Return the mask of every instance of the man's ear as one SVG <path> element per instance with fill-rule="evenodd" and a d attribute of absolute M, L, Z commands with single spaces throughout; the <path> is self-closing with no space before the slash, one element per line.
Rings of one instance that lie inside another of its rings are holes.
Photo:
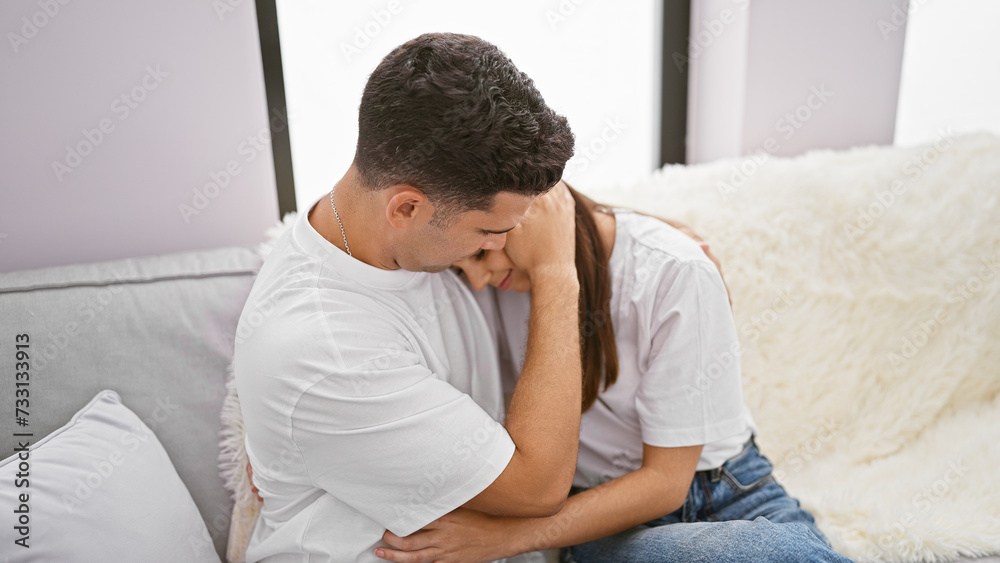
<path fill-rule="evenodd" d="M 421 190 L 409 185 L 398 185 L 389 188 L 389 199 L 386 205 L 385 210 L 387 219 L 394 228 L 405 229 L 414 226 L 421 226 L 429 222 L 433 215 L 434 209 L 429 199 Z"/>

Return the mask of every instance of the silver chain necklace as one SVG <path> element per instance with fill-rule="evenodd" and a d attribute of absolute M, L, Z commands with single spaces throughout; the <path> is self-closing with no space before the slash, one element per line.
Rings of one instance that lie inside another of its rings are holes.
<path fill-rule="evenodd" d="M 345 249 L 348 255 L 352 257 L 352 254 L 349 248 L 348 242 L 346 237 L 346 233 L 334 201 L 334 193 L 337 186 L 335 185 L 330 193 L 330 198 L 331 206 L 336 218 L 339 225 L 341 231 Z"/>

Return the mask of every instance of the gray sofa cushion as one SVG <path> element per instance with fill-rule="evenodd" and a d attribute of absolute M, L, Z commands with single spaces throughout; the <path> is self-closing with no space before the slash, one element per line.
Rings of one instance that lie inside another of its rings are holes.
<path fill-rule="evenodd" d="M 235 326 L 261 261 L 252 248 L 234 247 L 145 258 L 0 274 L 0 374 L 14 374 L 15 335 L 25 333 L 30 337 L 30 387 L 29 426 L 17 430 L 34 432 L 33 443 L 64 424 L 100 390 L 107 388 L 117 391 L 125 404 L 144 420 L 159 438 L 202 514 L 220 555 L 224 557 L 232 505 L 218 472 L 218 438 L 227 367 L 232 358 Z M 0 418 L 0 459 L 14 453 L 14 377 L 0 377 L 0 400 L 5 401 Z"/>

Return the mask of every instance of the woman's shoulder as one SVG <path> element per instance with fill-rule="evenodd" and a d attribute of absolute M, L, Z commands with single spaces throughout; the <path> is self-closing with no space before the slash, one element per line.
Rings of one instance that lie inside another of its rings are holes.
<path fill-rule="evenodd" d="M 691 266 L 708 266 L 715 270 L 714 265 L 701 248 L 698 242 L 661 219 L 629 210 L 615 209 L 616 227 L 616 235 L 615 250 L 612 254 L 612 262 L 616 259 L 631 262 L 631 266 L 656 265 L 671 269 L 685 269 Z"/>
<path fill-rule="evenodd" d="M 669 311 L 685 311 L 708 322 L 708 311 L 729 311 L 727 291 L 718 269 L 696 241 L 681 231 L 657 218 L 632 212 L 616 215 L 617 225 L 616 253 L 618 241 L 622 242 L 622 253 L 612 255 L 611 266 L 613 293 L 618 293 L 619 306 L 648 311 L 652 317 L 641 316 L 646 322 L 659 323 Z M 719 305 L 706 308 L 711 302 Z M 652 314 L 657 310 L 664 314 Z"/>

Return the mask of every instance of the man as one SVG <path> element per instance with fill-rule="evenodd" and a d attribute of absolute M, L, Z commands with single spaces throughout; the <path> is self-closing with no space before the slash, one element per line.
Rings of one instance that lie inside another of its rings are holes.
<path fill-rule="evenodd" d="M 359 138 L 354 162 L 331 192 L 305 213 L 273 249 L 257 277 L 240 320 L 242 338 L 235 348 L 235 371 L 246 431 L 246 448 L 264 504 L 247 550 L 247 561 L 378 561 L 374 553 L 386 529 L 405 537 L 460 506 L 495 515 L 532 517 L 552 515 L 564 504 L 575 471 L 580 415 L 580 356 L 577 308 L 579 289 L 574 266 L 573 201 L 563 188 L 543 196 L 560 178 L 574 147 L 567 121 L 547 107 L 530 79 L 493 45 L 472 36 L 428 33 L 398 47 L 378 65 L 366 85 L 359 111 Z M 531 275 L 533 294 L 527 359 L 502 427 L 503 407 L 493 334 L 468 290 L 453 272 L 444 272 L 454 261 L 486 249 L 500 248 L 539 195 L 528 219 L 543 225 L 535 234 L 545 239 L 515 258 Z"/>

